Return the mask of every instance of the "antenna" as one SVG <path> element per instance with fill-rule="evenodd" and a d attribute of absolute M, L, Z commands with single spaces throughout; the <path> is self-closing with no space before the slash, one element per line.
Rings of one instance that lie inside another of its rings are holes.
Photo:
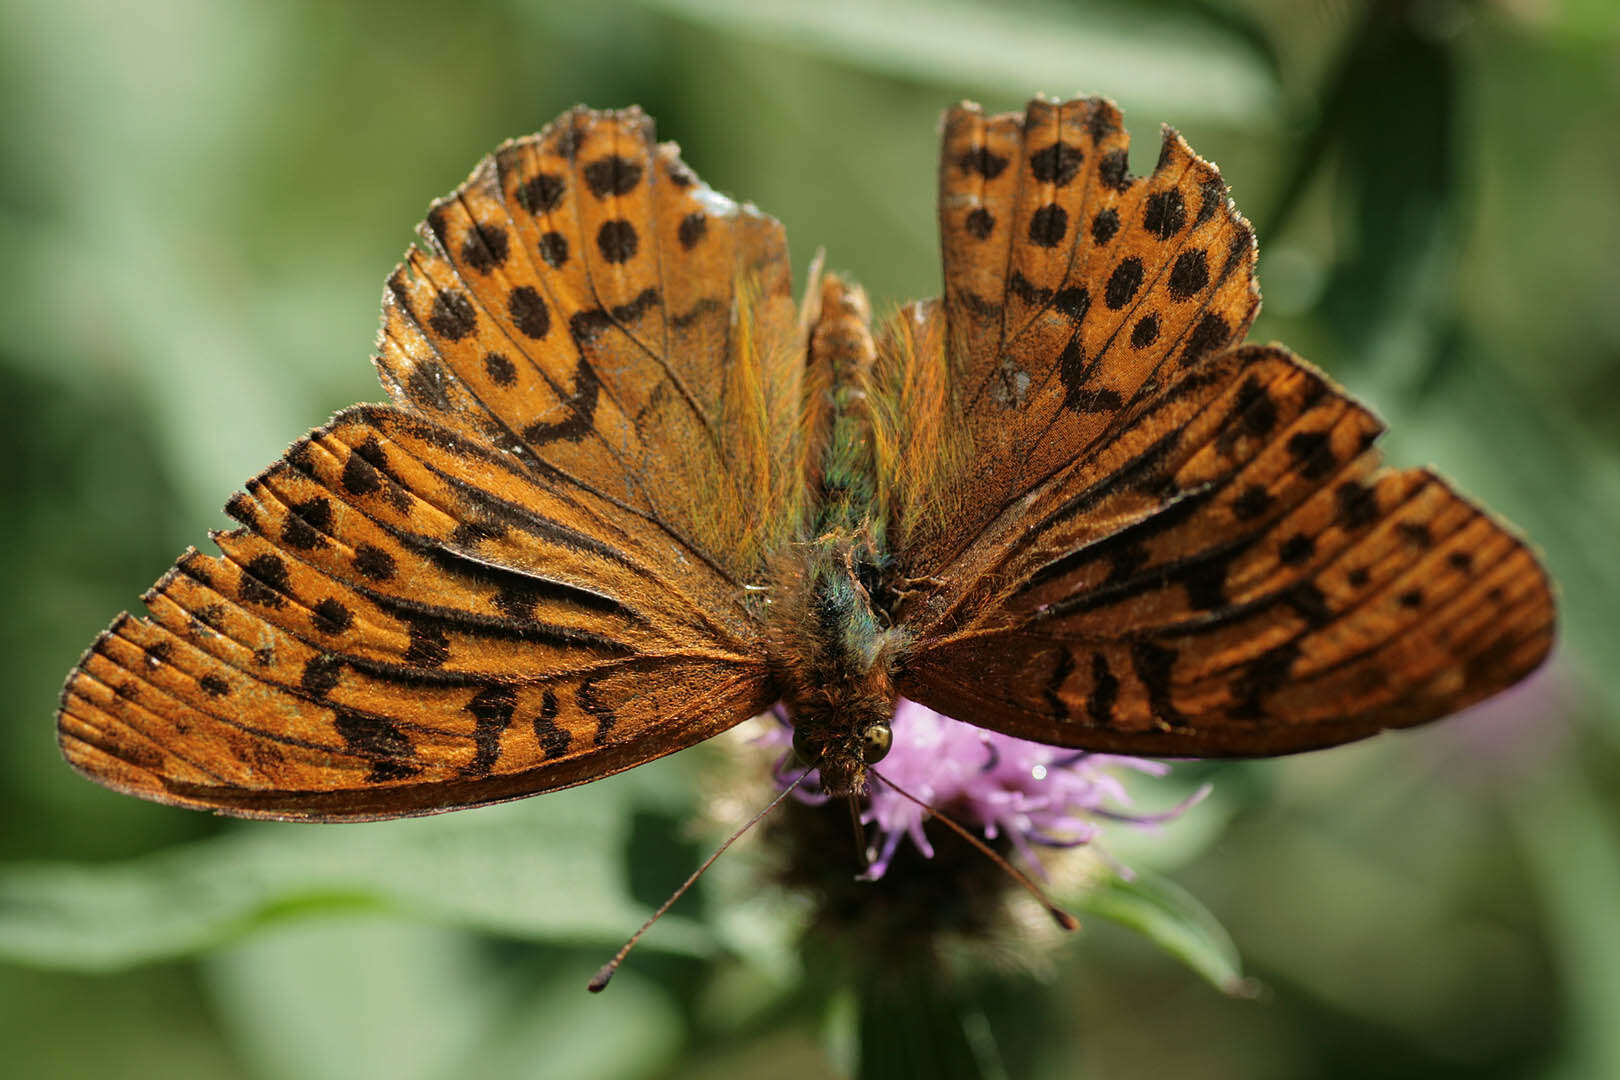
<path fill-rule="evenodd" d="M 799 786 L 811 770 L 807 768 L 768 804 L 726 839 L 672 894 L 632 936 L 607 964 L 603 965 L 588 983 L 587 989 L 593 993 L 600 993 L 607 985 L 622 962 L 638 941 L 662 915 L 666 913 L 731 845 L 761 820 Z"/>
<path fill-rule="evenodd" d="M 1069 931 L 1077 930 L 1080 925 L 1078 920 L 1051 900 L 1033 880 L 964 827 L 942 812 L 897 785 L 874 769 L 869 767 L 869 772 L 906 799 L 910 801 L 940 821 L 977 849 L 1030 892 L 1048 911 L 1062 929 Z"/>

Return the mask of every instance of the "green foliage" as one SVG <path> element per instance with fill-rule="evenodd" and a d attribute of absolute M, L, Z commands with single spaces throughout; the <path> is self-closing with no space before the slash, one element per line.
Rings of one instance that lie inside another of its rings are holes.
<path fill-rule="evenodd" d="M 1235 995 L 1253 994 L 1253 986 L 1242 977 L 1242 963 L 1235 943 L 1213 914 L 1192 895 L 1167 878 L 1138 870 L 1129 878 L 1117 876 L 1081 895 L 1076 906 L 1080 912 L 1102 918 L 1144 935 L 1224 993 Z"/>
<path fill-rule="evenodd" d="M 646 903 L 633 894 L 627 866 L 613 854 L 630 850 L 638 791 L 668 774 L 655 769 L 602 782 L 544 802 L 529 801 L 448 815 L 351 827 L 244 826 L 221 836 L 125 863 L 14 865 L 0 879 L 0 958 L 42 966 L 80 970 L 110 970 L 207 951 L 276 923 L 332 913 L 386 913 L 491 934 L 558 945 L 593 945 L 606 956 L 645 915 Z M 663 921 L 648 948 L 700 952 L 712 946 L 712 936 L 676 912 Z M 653 867 L 678 874 L 682 849 L 666 834 L 658 845 L 671 855 L 650 860 Z"/>

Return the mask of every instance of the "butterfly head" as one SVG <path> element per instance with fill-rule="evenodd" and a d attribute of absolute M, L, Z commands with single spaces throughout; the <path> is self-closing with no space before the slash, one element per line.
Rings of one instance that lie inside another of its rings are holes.
<path fill-rule="evenodd" d="M 886 757 L 892 745 L 892 731 L 887 714 L 865 719 L 852 725 L 801 723 L 794 727 L 793 749 L 801 765 L 818 769 L 823 790 L 835 796 L 864 792 L 867 768 Z"/>

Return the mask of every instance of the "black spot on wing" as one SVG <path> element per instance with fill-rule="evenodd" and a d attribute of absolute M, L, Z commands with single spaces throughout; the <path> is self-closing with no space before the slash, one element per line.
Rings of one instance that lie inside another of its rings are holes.
<path fill-rule="evenodd" d="M 1234 683 L 1235 701 L 1232 711 L 1237 717 L 1256 718 L 1264 715 L 1263 698 L 1286 684 L 1291 676 L 1293 664 L 1300 654 L 1300 647 L 1297 641 L 1289 641 L 1264 652 L 1241 669 Z"/>
<path fill-rule="evenodd" d="M 476 312 L 470 300 L 458 290 L 448 290 L 436 294 L 428 324 L 440 336 L 451 341 L 458 341 L 470 335 L 475 330 L 477 322 Z"/>
<path fill-rule="evenodd" d="M 666 168 L 666 173 L 671 182 L 680 188 L 687 188 L 693 186 L 696 182 L 695 175 L 677 161 L 670 161 Z"/>
<path fill-rule="evenodd" d="M 1287 445 L 1288 452 L 1298 465 L 1302 476 L 1311 480 L 1319 480 L 1330 474 L 1336 468 L 1337 460 L 1332 451 L 1330 437 L 1326 431 L 1302 431 L 1290 436 Z"/>
<path fill-rule="evenodd" d="M 468 233 L 463 242 L 461 252 L 462 261 L 479 272 L 486 273 L 504 264 L 509 254 L 509 243 L 506 231 L 497 224 L 476 225 Z"/>
<path fill-rule="evenodd" d="M 1130 654 L 1133 669 L 1146 690 L 1154 718 L 1171 727 L 1185 726 L 1187 720 L 1176 708 L 1172 700 L 1171 691 L 1174 665 L 1178 655 L 1176 651 L 1149 641 L 1139 641 L 1132 644 Z"/>
<path fill-rule="evenodd" d="M 597 237 L 598 248 L 603 258 L 610 263 L 623 263 L 632 258 L 638 250 L 639 240 L 636 230 L 630 222 L 622 219 L 614 219 L 602 223 L 598 230 Z"/>
<path fill-rule="evenodd" d="M 1066 234 L 1068 219 L 1067 211 L 1060 205 L 1054 203 L 1039 208 L 1031 218 L 1028 233 L 1029 240 L 1038 246 L 1051 247 L 1061 242 Z"/>
<path fill-rule="evenodd" d="M 1217 449 L 1223 454 L 1230 454 L 1239 440 L 1245 437 L 1263 438 L 1274 429 L 1279 418 L 1277 407 L 1264 386 L 1255 375 L 1249 375 L 1240 387 L 1226 420 L 1216 439 Z"/>
<path fill-rule="evenodd" d="M 642 177 L 643 169 L 641 164 L 618 155 L 610 155 L 585 165 L 583 172 L 587 186 L 598 199 L 627 194 L 633 190 Z"/>
<path fill-rule="evenodd" d="M 1140 259 L 1133 256 L 1121 261 L 1110 276 L 1105 291 L 1105 304 L 1112 310 L 1120 310 L 1132 299 L 1142 282 L 1144 275 L 1144 266 Z"/>
<path fill-rule="evenodd" d="M 613 320 L 607 312 L 598 308 L 579 310 L 569 318 L 570 334 L 578 344 L 585 345 L 594 341 L 599 334 L 613 325 Z"/>
<path fill-rule="evenodd" d="M 564 755 L 571 745 L 571 734 L 556 724 L 556 717 L 559 710 L 554 691 L 547 689 L 543 696 L 541 710 L 535 717 L 532 724 L 536 740 L 545 758 L 549 759 Z"/>
<path fill-rule="evenodd" d="M 1357 480 L 1348 480 L 1334 489 L 1339 521 L 1348 529 L 1356 529 L 1372 524 L 1380 516 L 1375 491 Z"/>
<path fill-rule="evenodd" d="M 1114 711 L 1120 685 L 1118 678 L 1111 671 L 1104 655 L 1100 652 L 1092 654 L 1092 689 L 1086 701 L 1087 716 L 1096 726 L 1107 727 L 1113 723 Z"/>
<path fill-rule="evenodd" d="M 523 285 L 514 288 L 508 298 L 508 312 L 517 328 L 530 339 L 539 340 L 547 336 L 551 325 L 550 313 L 543 299 L 532 286 Z"/>
<path fill-rule="evenodd" d="M 1008 159 L 991 151 L 986 147 L 976 147 L 958 156 L 956 163 L 963 171 L 978 174 L 987 180 L 994 180 L 1008 166 Z"/>
<path fill-rule="evenodd" d="M 381 581 L 390 579 L 395 575 L 396 565 L 394 557 L 388 552 L 374 545 L 362 544 L 355 549 L 354 564 L 359 573 L 369 579 Z"/>
<path fill-rule="evenodd" d="M 1128 153 L 1122 149 L 1116 149 L 1104 154 L 1098 164 L 1098 174 L 1104 184 L 1118 191 L 1122 192 L 1129 188 L 1132 182 L 1128 169 Z"/>
<path fill-rule="evenodd" d="M 562 232 L 548 231 L 538 240 L 538 249 L 543 260 L 550 268 L 559 268 L 567 264 L 569 253 L 568 238 Z"/>
<path fill-rule="evenodd" d="M 240 584 L 240 597 L 246 602 L 269 608 L 281 608 L 285 603 L 284 595 L 289 587 L 289 573 L 285 562 L 280 556 L 267 552 L 254 557 L 245 565 Z"/>
<path fill-rule="evenodd" d="M 1031 155 L 1030 162 L 1032 173 L 1038 181 L 1063 187 L 1072 181 L 1084 159 L 1084 154 L 1078 147 L 1059 141 Z"/>
<path fill-rule="evenodd" d="M 1118 231 L 1121 223 L 1117 213 L 1114 209 L 1109 208 L 1098 212 L 1093 219 L 1091 227 L 1091 235 L 1095 244 L 1102 245 L 1108 243 Z"/>
<path fill-rule="evenodd" d="M 582 711 L 591 716 L 598 722 L 593 741 L 596 746 L 604 745 L 608 740 L 609 734 L 616 723 L 616 717 L 610 705 L 595 696 L 595 679 L 587 679 L 582 681 L 576 691 L 576 701 Z"/>
<path fill-rule="evenodd" d="M 1070 286 L 1057 292 L 1052 300 L 1052 308 L 1075 324 L 1079 324 L 1088 312 L 1091 300 L 1088 290 L 1083 286 Z"/>
<path fill-rule="evenodd" d="M 464 774 L 471 777 L 486 776 L 500 757 L 500 739 L 512 722 L 516 701 L 515 691 L 509 686 L 491 685 L 480 691 L 465 708 L 475 717 L 474 745 L 475 749 L 474 759 L 464 768 Z"/>
<path fill-rule="evenodd" d="M 342 662 L 336 657 L 330 654 L 318 654 L 306 662 L 300 677 L 300 685 L 307 694 L 318 699 L 337 686 L 341 678 Z"/>
<path fill-rule="evenodd" d="M 1137 322 L 1133 329 L 1130 337 L 1131 345 L 1135 348 L 1141 349 L 1151 345 L 1157 340 L 1159 333 L 1159 321 L 1156 314 L 1150 313 Z"/>
<path fill-rule="evenodd" d="M 1427 548 L 1433 543 L 1433 537 L 1428 527 L 1424 522 L 1402 521 L 1396 524 L 1396 530 L 1406 542 L 1420 548 Z"/>
<path fill-rule="evenodd" d="M 1188 299 L 1203 289 L 1209 282 L 1207 256 L 1201 248 L 1181 252 L 1172 268 L 1168 281 L 1168 288 L 1172 298 L 1180 302 Z"/>
<path fill-rule="evenodd" d="M 1194 224 L 1202 224 L 1209 220 L 1226 201 L 1227 189 L 1224 182 L 1218 176 L 1203 180 L 1199 187 L 1200 204 Z"/>
<path fill-rule="evenodd" d="M 329 499 L 324 496 L 317 496 L 290 506 L 281 531 L 281 541 L 295 550 L 307 551 L 322 547 L 329 543 L 327 536 L 333 527 L 333 511 Z"/>
<path fill-rule="evenodd" d="M 1279 548 L 1279 558 L 1285 565 L 1298 565 L 1308 561 L 1315 553 L 1315 541 L 1312 536 L 1302 533 L 1296 533 L 1283 542 Z"/>
<path fill-rule="evenodd" d="M 339 709 L 334 718 L 334 726 L 351 753 L 371 760 L 371 770 L 366 780 L 373 783 L 403 779 L 419 772 L 421 768 L 402 759 L 415 758 L 414 750 L 408 739 L 394 722 L 384 717 Z"/>
<path fill-rule="evenodd" d="M 1233 332 L 1230 326 L 1219 316 L 1211 312 L 1206 312 L 1201 318 L 1187 338 L 1181 357 L 1181 364 L 1187 366 L 1227 343 Z"/>
<path fill-rule="evenodd" d="M 660 302 L 661 297 L 658 288 L 649 287 L 644 289 L 631 300 L 613 307 L 610 312 L 614 321 L 622 323 L 635 321 Z"/>
<path fill-rule="evenodd" d="M 341 483 L 346 490 L 357 495 L 366 495 L 374 493 L 382 487 L 383 482 L 382 477 L 373 465 L 357 452 L 351 452 L 341 476 Z"/>
<path fill-rule="evenodd" d="M 486 372 L 490 378 L 497 386 L 510 387 L 516 384 L 516 370 L 510 359 L 498 352 L 488 352 L 483 359 Z"/>
<path fill-rule="evenodd" d="M 1143 222 L 1145 230 L 1164 242 L 1182 229 L 1186 222 L 1186 211 L 1183 198 L 1179 190 L 1172 188 L 1152 193 L 1145 201 Z"/>
<path fill-rule="evenodd" d="M 1301 581 L 1291 587 L 1283 593 L 1282 599 L 1313 627 L 1320 627 L 1332 621 L 1333 614 L 1327 603 L 1325 595 L 1317 585 L 1310 581 Z"/>
<path fill-rule="evenodd" d="M 683 249 L 691 250 L 703 239 L 707 231 L 707 217 L 703 212 L 697 211 L 684 216 L 677 229 L 677 238 Z"/>
<path fill-rule="evenodd" d="M 449 377 L 441 365 L 431 359 L 418 359 L 412 366 L 406 381 L 406 391 L 413 402 L 440 411 L 447 411 L 452 404 L 445 387 Z"/>
<path fill-rule="evenodd" d="M 315 628 L 323 634 L 332 635 L 344 632 L 352 626 L 353 618 L 352 614 L 342 602 L 333 597 L 328 597 L 319 602 L 312 611 L 312 622 Z"/>
<path fill-rule="evenodd" d="M 1232 503 L 1233 514 L 1240 520 L 1248 521 L 1262 516 L 1270 509 L 1274 502 L 1274 498 L 1264 485 L 1250 483 Z"/>
<path fill-rule="evenodd" d="M 565 190 L 565 183 L 560 177 L 546 173 L 539 173 L 516 188 L 515 197 L 519 205 L 530 214 L 537 214 L 549 211 L 557 205 Z"/>

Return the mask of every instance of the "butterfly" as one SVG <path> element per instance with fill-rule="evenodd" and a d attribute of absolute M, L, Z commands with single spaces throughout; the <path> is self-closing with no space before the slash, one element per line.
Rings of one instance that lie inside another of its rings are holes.
<path fill-rule="evenodd" d="M 1525 543 L 1426 469 L 1383 469 L 1373 448 L 1382 425 L 1321 373 L 1282 347 L 1242 344 L 1259 307 L 1255 239 L 1217 170 L 1168 127 L 1152 174 L 1131 176 L 1120 110 L 1091 97 L 990 117 L 970 103 L 947 112 L 939 177 L 944 296 L 903 306 L 876 329 L 859 287 L 814 267 L 803 302 L 795 304 L 783 227 L 702 184 L 640 110 L 571 110 L 537 135 L 506 142 L 432 209 L 386 287 L 374 363 L 392 404 L 352 406 L 300 439 L 226 504 L 239 527 L 214 534 L 219 556 L 188 550 L 144 596 L 148 617 L 119 616 L 69 674 L 57 713 L 60 748 L 77 771 L 112 789 L 164 803 L 250 817 L 324 821 L 385 818 L 488 804 L 595 780 L 702 741 L 781 701 L 795 724 L 795 746 L 833 794 L 857 793 L 891 741 L 888 722 L 901 695 L 987 729 L 1083 750 L 1198 757 L 1274 755 L 1325 747 L 1441 717 L 1513 684 L 1544 660 L 1556 622 L 1548 579 Z"/>

